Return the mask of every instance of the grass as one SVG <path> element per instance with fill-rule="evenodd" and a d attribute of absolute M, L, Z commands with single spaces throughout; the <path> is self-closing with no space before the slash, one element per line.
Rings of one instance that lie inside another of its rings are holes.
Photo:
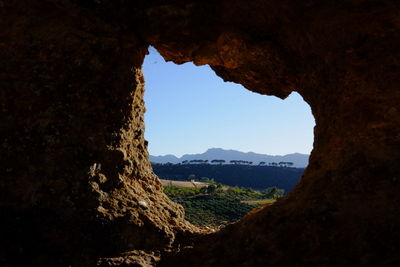
<path fill-rule="evenodd" d="M 253 200 L 244 200 L 240 202 L 255 206 L 259 206 L 267 204 L 271 204 L 275 202 L 277 200 L 273 199 L 257 199 Z"/>

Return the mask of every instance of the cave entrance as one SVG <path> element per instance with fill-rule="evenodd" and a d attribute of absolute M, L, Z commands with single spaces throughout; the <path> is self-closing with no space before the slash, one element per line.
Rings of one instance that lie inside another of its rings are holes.
<path fill-rule="evenodd" d="M 195 66 L 192 62 L 179 65 L 165 61 L 155 48 L 150 47 L 143 65 L 146 91 L 145 96 L 146 109 L 145 118 L 146 129 L 145 137 L 149 142 L 148 149 L 153 168 L 164 186 L 164 191 L 172 200 L 182 204 L 186 212 L 186 219 L 195 224 L 216 226 L 236 220 L 256 206 L 273 203 L 280 196 L 287 193 L 297 184 L 308 162 L 308 156 L 312 150 L 314 120 L 309 106 L 298 93 L 293 93 L 284 101 L 276 97 L 262 95 L 245 90 L 243 86 L 230 82 L 225 82 L 208 66 Z"/>

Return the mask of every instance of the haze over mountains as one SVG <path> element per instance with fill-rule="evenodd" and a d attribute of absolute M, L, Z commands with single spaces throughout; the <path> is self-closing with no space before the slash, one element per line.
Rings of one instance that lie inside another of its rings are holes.
<path fill-rule="evenodd" d="M 227 150 L 219 148 L 210 148 L 206 152 L 198 154 L 186 154 L 179 158 L 174 155 L 154 156 L 150 155 L 150 161 L 157 163 L 180 163 L 185 160 L 208 160 L 210 161 L 216 159 L 225 160 L 228 164 L 230 160 L 239 160 L 252 161 L 253 165 L 257 165 L 259 162 L 263 161 L 267 163 L 272 162 L 293 162 L 293 167 L 297 167 L 302 168 L 306 167 L 308 164 L 309 155 L 305 154 L 296 153 L 284 155 L 274 155 L 260 154 L 252 152 L 242 152 L 234 150 Z"/>

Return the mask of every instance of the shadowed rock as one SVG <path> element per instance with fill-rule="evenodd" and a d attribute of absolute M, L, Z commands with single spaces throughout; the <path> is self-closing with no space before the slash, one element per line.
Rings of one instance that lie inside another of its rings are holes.
<path fill-rule="evenodd" d="M 399 169 L 400 149 L 399 124 L 400 82 L 400 38 L 399 5 L 397 1 L 296 1 L 292 0 L 274 1 L 111 1 L 34 0 L 30 1 L 0 1 L 0 73 L 1 133 L 0 184 L 1 236 L 0 265 L 81 266 L 99 265 L 224 266 L 273 266 L 314 265 L 347 266 L 354 265 L 377 266 L 394 266 L 400 263 Z M 272 206 L 256 210 L 237 223 L 207 235 L 185 221 L 182 207 L 170 201 L 162 192 L 162 186 L 152 172 L 144 139 L 143 104 L 144 80 L 140 70 L 148 45 L 153 45 L 166 59 L 179 63 L 209 64 L 216 73 L 225 80 L 242 84 L 251 91 L 285 98 L 293 91 L 299 92 L 311 107 L 316 121 L 314 146 L 309 166 L 295 190 Z"/>

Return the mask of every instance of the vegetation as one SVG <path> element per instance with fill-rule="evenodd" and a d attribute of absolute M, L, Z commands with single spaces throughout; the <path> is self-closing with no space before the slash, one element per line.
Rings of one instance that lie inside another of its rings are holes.
<path fill-rule="evenodd" d="M 249 188 L 262 191 L 266 188 L 275 186 L 284 190 L 289 193 L 298 182 L 304 170 L 303 168 L 290 168 L 270 166 L 265 166 L 237 164 L 176 164 L 172 165 L 160 164 L 154 164 L 153 167 L 154 172 L 162 179 L 170 180 L 189 181 L 194 179 L 198 179 L 202 182 L 209 182 L 205 180 L 201 177 L 213 177 L 216 182 L 230 186 Z"/>
<path fill-rule="evenodd" d="M 189 197 L 194 196 L 200 194 L 200 190 L 201 188 L 192 187 L 188 187 L 168 186 L 164 186 L 164 193 L 172 199 L 172 200 L 177 201 L 180 199 Z"/>
<path fill-rule="evenodd" d="M 259 206 L 267 204 L 271 204 L 276 201 L 274 200 L 276 199 L 257 199 L 253 200 L 246 200 L 241 202 L 252 205 Z"/>
<path fill-rule="evenodd" d="M 164 192 L 174 201 L 182 205 L 185 209 L 185 218 L 193 224 L 201 226 L 217 226 L 238 220 L 248 212 L 254 208 L 261 205 L 274 202 L 276 198 L 283 195 L 284 191 L 275 187 L 266 189 L 262 191 L 257 191 L 253 190 L 227 186 L 217 183 L 212 179 L 203 177 L 203 181 L 209 181 L 208 187 L 188 187 L 164 186 Z"/>
<path fill-rule="evenodd" d="M 253 163 L 252 161 L 236 160 L 230 160 L 230 163 L 236 165 L 245 164 L 245 165 L 249 164 L 247 165 L 252 165 Z"/>
<path fill-rule="evenodd" d="M 221 160 L 215 159 L 210 161 L 212 162 L 210 163 L 217 163 L 221 165 L 226 162 L 224 161 L 226 160 Z"/>
<path fill-rule="evenodd" d="M 181 162 L 183 163 L 181 164 L 207 164 L 208 162 L 208 160 L 193 160 L 187 161 L 189 160 L 185 160 Z"/>
<path fill-rule="evenodd" d="M 196 225 L 201 226 L 217 226 L 238 220 L 247 213 L 254 208 L 254 205 L 243 203 L 234 199 L 229 198 L 222 196 L 198 196 L 191 199 L 187 199 L 179 203 L 185 208 L 185 218 L 190 222 Z"/>
<path fill-rule="evenodd" d="M 194 160 L 185 160 L 180 163 L 177 163 L 177 165 L 184 164 L 182 165 L 193 164 L 209 164 L 209 160 L 201 160 L 196 159 Z M 283 167 L 291 167 L 295 164 L 292 162 L 270 162 L 269 161 L 268 166 Z M 252 161 L 238 160 L 230 160 L 229 163 L 235 165 L 252 165 L 253 163 Z M 221 164 L 219 165 L 225 164 L 226 160 L 215 159 L 210 161 L 212 165 L 213 164 L 216 163 Z M 163 163 L 154 163 L 152 164 L 169 165 L 174 165 L 174 164 L 170 162 L 162 164 Z M 258 166 L 265 166 L 267 162 L 262 161 L 258 163 Z"/>

